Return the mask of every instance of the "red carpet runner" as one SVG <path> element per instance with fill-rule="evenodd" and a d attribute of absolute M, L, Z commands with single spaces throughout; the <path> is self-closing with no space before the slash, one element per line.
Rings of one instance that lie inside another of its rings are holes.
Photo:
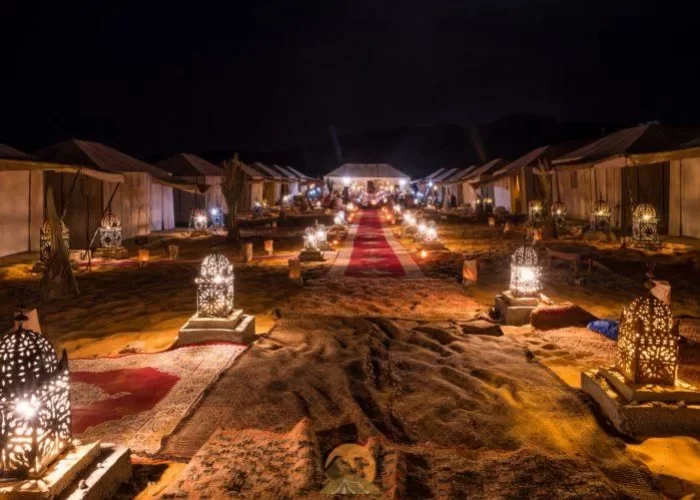
<path fill-rule="evenodd" d="M 354 240 L 350 261 L 345 271 L 345 276 L 352 277 L 379 278 L 384 277 L 405 277 L 406 273 L 399 259 L 384 235 L 379 211 L 364 211 L 359 221 L 357 233 Z"/>

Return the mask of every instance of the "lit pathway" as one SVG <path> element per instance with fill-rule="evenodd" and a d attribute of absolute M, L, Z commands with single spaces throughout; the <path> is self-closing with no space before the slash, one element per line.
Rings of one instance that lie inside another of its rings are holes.
<path fill-rule="evenodd" d="M 388 278 L 423 278 L 422 272 L 406 249 L 395 238 L 390 228 L 382 223 L 379 211 L 364 211 L 361 215 L 358 224 L 352 226 L 348 236 L 349 244 L 341 250 L 330 272 L 331 277 Z"/>

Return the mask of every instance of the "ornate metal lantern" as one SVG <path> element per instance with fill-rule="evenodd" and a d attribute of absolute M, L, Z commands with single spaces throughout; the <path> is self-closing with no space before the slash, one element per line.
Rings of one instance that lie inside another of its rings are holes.
<path fill-rule="evenodd" d="M 327 242 L 327 231 L 325 225 L 321 224 L 317 225 L 315 229 L 316 233 L 316 241 L 317 245 L 322 245 Z"/>
<path fill-rule="evenodd" d="M 528 208 L 529 222 L 532 224 L 537 224 L 543 221 L 543 208 L 541 200 L 533 200 L 528 203 Z"/>
<path fill-rule="evenodd" d="M 640 204 L 635 207 L 633 214 L 633 240 L 638 243 L 653 244 L 658 243 L 658 237 L 657 228 L 658 220 L 656 216 L 656 210 L 651 204 Z"/>
<path fill-rule="evenodd" d="M 649 295 L 635 299 L 622 310 L 616 353 L 616 367 L 630 383 L 641 384 L 675 385 L 678 363 L 678 352 L 679 334 L 674 328 L 672 314 L 668 305 L 653 296 Z"/>
<path fill-rule="evenodd" d="M 36 476 L 71 444 L 71 416 L 68 361 L 65 351 L 59 360 L 53 347 L 40 333 L 23 328 L 22 322 L 28 318 L 21 314 L 14 319 L 19 321 L 18 328 L 5 334 L 0 340 L 0 458 L 0 480 L 19 480 Z"/>
<path fill-rule="evenodd" d="M 594 203 L 592 208 L 591 221 L 591 230 L 598 231 L 609 232 L 611 223 L 611 209 L 607 202 L 601 197 Z"/>
<path fill-rule="evenodd" d="M 40 234 L 40 260 L 43 262 L 47 262 L 50 256 L 52 249 L 52 231 L 48 220 L 46 220 L 43 225 Z M 70 238 L 70 233 L 69 229 L 62 219 L 60 223 L 62 238 L 67 249 L 69 248 Z"/>
<path fill-rule="evenodd" d="M 417 224 L 417 228 L 419 236 L 424 238 L 427 230 L 427 223 L 426 219 L 420 219 Z"/>
<path fill-rule="evenodd" d="M 552 216 L 554 219 L 555 224 L 558 229 L 563 229 L 566 225 L 567 206 L 561 201 L 557 201 L 552 204 L 551 211 Z"/>
<path fill-rule="evenodd" d="M 406 227 L 411 227 L 416 226 L 417 220 L 416 222 L 416 218 L 414 214 L 410 212 L 406 212 L 406 213 L 403 218 L 403 222 Z"/>
<path fill-rule="evenodd" d="M 193 209 L 191 216 L 191 227 L 196 231 L 206 231 L 208 224 L 208 218 L 206 210 L 202 209 Z"/>
<path fill-rule="evenodd" d="M 108 207 L 101 221 L 99 230 L 100 234 L 100 244 L 101 248 L 110 249 L 122 248 L 122 227 L 121 222 L 118 216 L 112 212 L 111 207 Z"/>
<path fill-rule="evenodd" d="M 532 297 L 538 295 L 541 290 L 540 277 L 540 269 L 538 265 L 538 258 L 537 253 L 534 248 L 527 246 L 520 246 L 512 256 L 511 267 L 510 290 L 513 295 L 517 297 Z"/>
<path fill-rule="evenodd" d="M 436 241 L 438 234 L 437 229 L 437 225 L 435 221 L 431 221 L 427 224 L 424 236 L 424 241 L 429 242 Z"/>
<path fill-rule="evenodd" d="M 314 250 L 318 249 L 317 234 L 316 229 L 312 227 L 307 227 L 304 233 L 304 240 L 305 248 Z"/>
<path fill-rule="evenodd" d="M 267 213 L 268 209 L 267 202 L 255 201 L 252 206 L 252 213 L 254 217 L 264 217 Z"/>
<path fill-rule="evenodd" d="M 340 211 L 338 212 L 337 212 L 334 218 L 334 224 L 337 226 L 343 226 L 345 223 L 345 212 L 341 211 Z"/>
<path fill-rule="evenodd" d="M 210 209 L 210 217 L 212 226 L 214 229 L 218 229 L 223 228 L 224 224 L 224 218 L 223 211 L 220 206 L 216 205 Z"/>
<path fill-rule="evenodd" d="M 234 272 L 232 263 L 222 254 L 215 251 L 204 259 L 201 265 L 199 276 L 195 280 L 197 287 L 197 303 L 199 316 L 225 318 L 232 314 L 234 305 Z"/>
<path fill-rule="evenodd" d="M 481 200 L 483 203 L 483 208 L 485 213 L 489 214 L 493 212 L 493 199 L 489 197 L 485 197 Z"/>

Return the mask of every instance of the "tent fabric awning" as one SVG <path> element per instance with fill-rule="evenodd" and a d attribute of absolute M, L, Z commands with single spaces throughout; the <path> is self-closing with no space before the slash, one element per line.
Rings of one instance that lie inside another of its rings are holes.
<path fill-rule="evenodd" d="M 14 170 L 45 171 L 50 171 L 62 173 L 75 173 L 79 172 L 90 177 L 104 181 L 120 183 L 124 182 L 124 178 L 122 174 L 118 173 L 111 173 L 85 167 L 81 167 L 70 165 L 40 161 L 15 160 L 9 159 L 0 159 L 0 169 L 5 171 Z"/>
<path fill-rule="evenodd" d="M 180 181 L 176 181 L 153 176 L 153 182 L 159 184 L 177 189 L 186 192 L 194 194 L 203 194 L 207 192 L 211 187 L 211 186 L 204 184 L 189 183 Z"/>

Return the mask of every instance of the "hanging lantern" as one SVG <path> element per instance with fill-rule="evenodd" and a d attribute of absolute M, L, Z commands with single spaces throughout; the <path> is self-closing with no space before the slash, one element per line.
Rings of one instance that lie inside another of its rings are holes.
<path fill-rule="evenodd" d="M 430 221 L 426 226 L 424 237 L 424 241 L 429 242 L 436 241 L 438 233 L 437 230 L 437 225 L 434 221 Z"/>
<path fill-rule="evenodd" d="M 533 247 L 526 246 L 522 246 L 515 251 L 512 257 L 511 267 L 510 290 L 515 297 L 532 297 L 538 295 L 541 289 L 540 278 L 540 269 L 538 265 L 538 258 L 537 253 Z"/>
<path fill-rule="evenodd" d="M 225 318 L 232 314 L 234 305 L 234 272 L 232 263 L 222 254 L 215 251 L 204 259 L 201 265 L 199 276 L 195 280 L 197 287 L 197 308 L 199 316 Z"/>
<path fill-rule="evenodd" d="M 543 218 L 543 208 L 541 200 L 533 200 L 528 203 L 528 208 L 529 220 L 531 224 L 536 224 L 541 222 Z"/>
<path fill-rule="evenodd" d="M 194 209 L 191 216 L 192 226 L 195 231 L 206 231 L 208 224 L 208 218 L 206 210 L 202 209 Z"/>
<path fill-rule="evenodd" d="M 678 353 L 679 335 L 673 325 L 673 318 L 669 306 L 655 297 L 650 295 L 637 298 L 624 308 L 621 316 L 616 355 L 616 367 L 630 383 L 639 384 L 675 385 L 678 363 Z"/>
<path fill-rule="evenodd" d="M 117 249 L 122 247 L 122 229 L 121 222 L 118 216 L 112 212 L 111 207 L 108 207 L 101 221 L 99 230 L 100 234 L 100 242 L 101 248 L 108 249 Z"/>
<path fill-rule="evenodd" d="M 22 322 L 28 318 L 21 314 L 14 319 L 19 321 L 18 328 L 4 335 L 0 340 L 0 432 L 0 481 L 25 479 L 38 476 L 52 461 L 71 445 L 71 416 L 68 361 L 65 351 L 59 360 L 53 347 L 40 333 L 23 328 Z"/>
<path fill-rule="evenodd" d="M 218 229 L 223 228 L 224 224 L 224 220 L 223 211 L 219 205 L 210 208 L 210 217 L 213 229 Z"/>
<path fill-rule="evenodd" d="M 318 250 L 317 234 L 316 229 L 312 227 L 307 227 L 304 234 L 304 239 L 305 249 L 314 250 Z"/>
<path fill-rule="evenodd" d="M 40 234 L 40 258 L 41 262 L 47 262 L 50 256 L 52 249 L 52 234 L 50 225 L 48 220 L 46 220 L 43 225 Z M 67 249 L 69 249 L 70 235 L 69 229 L 62 219 L 60 223 L 62 238 Z"/>
<path fill-rule="evenodd" d="M 658 243 L 658 237 L 657 228 L 658 220 L 656 216 L 656 210 L 651 204 L 641 204 L 635 207 L 633 214 L 633 240 L 638 243 L 653 244 Z"/>
<path fill-rule="evenodd" d="M 611 216 L 611 209 L 607 202 L 601 197 L 593 205 L 591 217 L 591 229 L 597 231 L 610 232 Z"/>
<path fill-rule="evenodd" d="M 563 229 L 566 225 L 567 206 L 561 201 L 557 201 L 552 204 L 551 211 L 552 216 L 554 219 L 555 224 L 558 229 Z"/>

